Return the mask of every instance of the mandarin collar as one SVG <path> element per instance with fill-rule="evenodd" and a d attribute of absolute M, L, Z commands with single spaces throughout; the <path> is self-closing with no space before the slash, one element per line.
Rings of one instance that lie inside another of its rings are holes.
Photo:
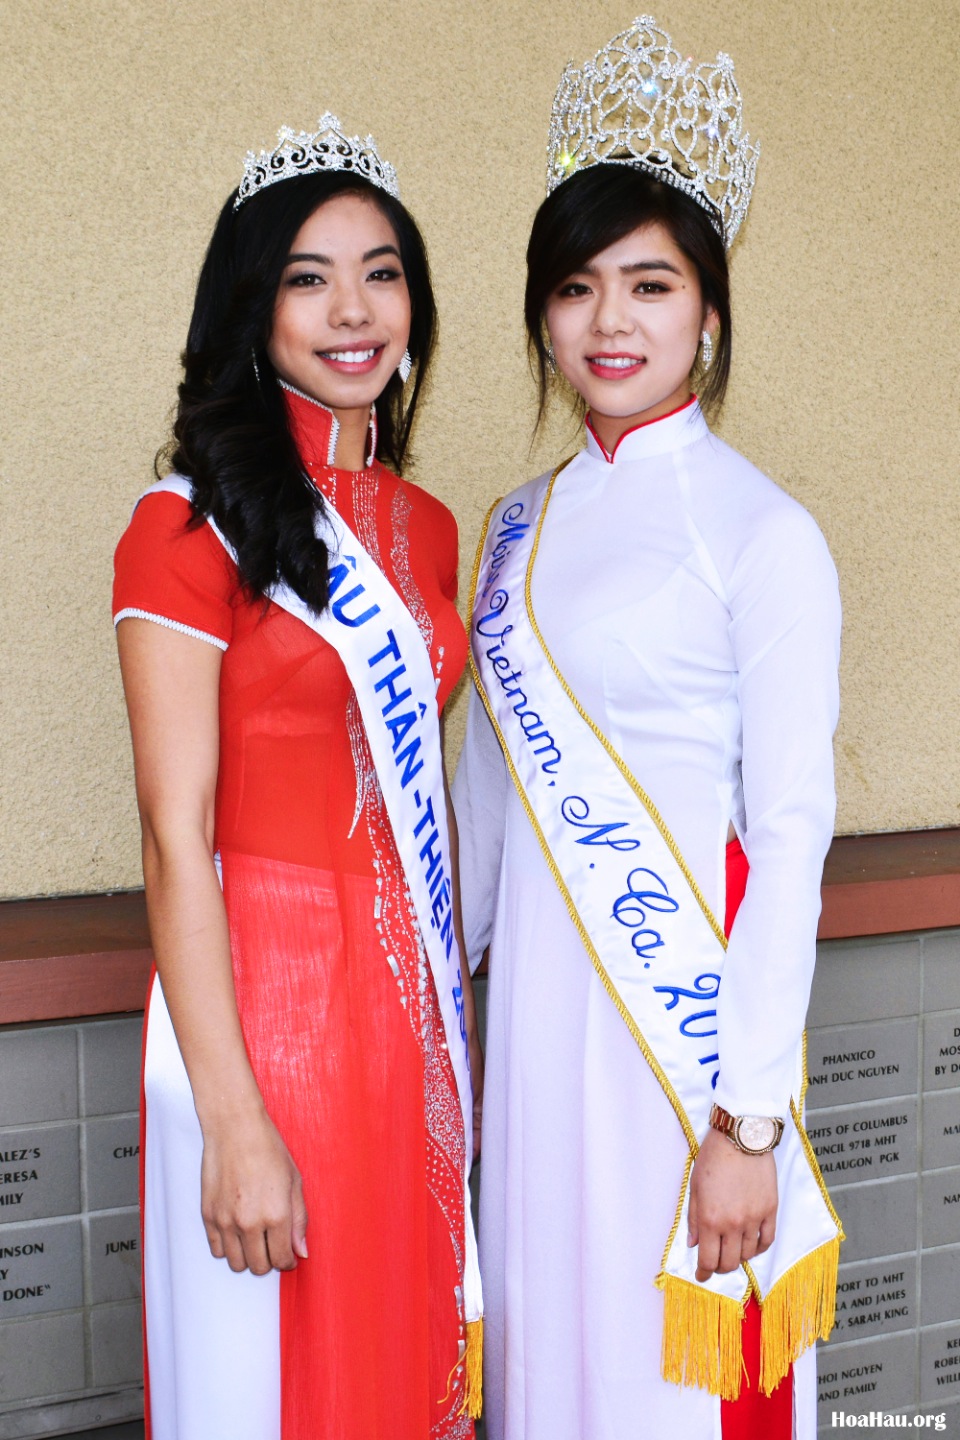
<path fill-rule="evenodd" d="M 291 432 L 298 452 L 307 467 L 329 468 L 334 466 L 339 427 L 339 421 L 330 409 L 304 392 L 279 379 Z M 371 405 L 367 467 L 372 465 L 376 454 L 377 432 L 375 407 Z"/>
<path fill-rule="evenodd" d="M 703 438 L 709 431 L 696 396 L 692 396 L 681 407 L 661 417 L 638 425 L 624 432 L 617 443 L 612 454 L 607 451 L 593 429 L 589 414 L 586 420 L 586 453 L 590 458 L 610 467 L 646 459 L 688 446 Z"/>

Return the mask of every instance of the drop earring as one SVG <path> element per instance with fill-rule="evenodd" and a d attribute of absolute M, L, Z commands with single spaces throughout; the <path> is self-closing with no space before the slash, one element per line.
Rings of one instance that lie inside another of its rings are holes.
<path fill-rule="evenodd" d="M 257 360 L 255 347 L 251 347 L 251 357 L 254 371 L 258 387 L 261 386 L 261 378 Z"/>
<path fill-rule="evenodd" d="M 405 385 L 409 378 L 412 371 L 413 362 L 408 349 L 406 348 L 397 368 L 398 372 L 402 384 Z"/>
<path fill-rule="evenodd" d="M 709 369 L 713 361 L 714 347 L 713 337 L 709 331 L 704 330 L 701 337 L 702 343 L 702 367 L 705 372 Z"/>
<path fill-rule="evenodd" d="M 555 354 L 552 343 L 548 343 L 546 350 L 546 365 L 551 375 L 556 375 L 557 371 L 557 366 Z"/>

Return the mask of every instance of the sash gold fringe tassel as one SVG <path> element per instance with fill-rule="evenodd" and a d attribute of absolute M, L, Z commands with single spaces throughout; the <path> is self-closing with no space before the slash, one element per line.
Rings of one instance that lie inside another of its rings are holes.
<path fill-rule="evenodd" d="M 761 1303 L 761 1362 L 760 1389 L 769 1396 L 787 1373 L 792 1363 L 818 1339 L 828 1340 L 835 1321 L 836 1290 L 840 1240 L 837 1238 L 818 1248 L 791 1267 L 777 1282 Z"/>
<path fill-rule="evenodd" d="M 655 1282 L 664 1293 L 664 1311 L 661 1371 L 663 1378 L 672 1383 L 704 1389 L 726 1400 L 736 1400 L 740 1391 L 742 1368 L 742 1325 L 745 1303 L 714 1293 L 702 1286 L 662 1273 Z"/>
<path fill-rule="evenodd" d="M 483 1318 L 466 1323 L 466 1338 L 464 1396 L 460 1414 L 466 1414 L 473 1419 L 480 1419 L 482 1410 L 483 1323 Z"/>

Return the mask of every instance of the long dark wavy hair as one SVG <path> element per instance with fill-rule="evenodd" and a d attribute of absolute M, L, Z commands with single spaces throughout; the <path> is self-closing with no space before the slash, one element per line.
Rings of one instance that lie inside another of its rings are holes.
<path fill-rule="evenodd" d="M 706 413 L 719 411 L 727 389 L 732 358 L 732 325 L 729 272 L 724 244 L 704 209 L 687 195 L 646 172 L 627 165 L 596 165 L 577 173 L 557 187 L 541 205 L 535 217 L 528 246 L 525 315 L 529 352 L 539 388 L 540 404 L 537 424 L 543 420 L 550 392 L 550 372 L 544 321 L 545 305 L 554 291 L 600 252 L 642 226 L 660 222 L 682 252 L 695 265 L 705 306 L 712 306 L 720 320 L 714 339 L 714 358 L 708 371 L 698 377 L 699 400 Z"/>
<path fill-rule="evenodd" d="M 436 338 L 436 310 L 424 241 L 403 204 L 361 177 L 343 172 L 324 172 L 277 182 L 234 209 L 235 191 L 221 210 L 200 274 L 186 346 L 172 441 L 157 454 L 157 474 L 171 468 L 191 479 L 196 524 L 209 515 L 234 547 L 244 585 L 251 597 L 263 597 L 274 582 L 285 581 L 316 614 L 328 603 L 328 547 L 315 536 L 314 521 L 324 504 L 318 488 L 306 477 L 287 423 L 281 389 L 266 350 L 282 272 L 299 228 L 320 205 L 343 192 L 357 192 L 376 204 L 394 229 L 411 302 L 410 355 L 416 371 L 405 389 L 395 372 L 376 401 L 377 457 L 398 471 L 402 466 Z"/>

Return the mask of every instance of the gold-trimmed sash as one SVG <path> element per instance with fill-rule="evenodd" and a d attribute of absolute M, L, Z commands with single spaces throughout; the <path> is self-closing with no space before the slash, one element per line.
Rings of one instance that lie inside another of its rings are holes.
<path fill-rule="evenodd" d="M 536 619 L 530 590 L 540 539 L 560 467 L 499 501 L 487 516 L 474 570 L 471 599 L 471 663 L 481 698 L 497 733 L 512 778 L 548 865 L 593 967 L 673 1107 L 690 1152 L 656 1285 L 664 1292 L 662 1374 L 673 1382 L 695 1385 L 732 1400 L 739 1392 L 742 1372 L 741 1321 L 748 1294 L 755 1293 L 762 1309 L 761 1387 L 768 1394 L 813 1340 L 831 1333 L 841 1228 L 794 1103 L 776 1157 L 781 1198 L 776 1239 L 768 1251 L 734 1273 L 696 1281 L 696 1252 L 685 1245 L 690 1170 L 706 1128 L 720 1063 L 715 1048 L 717 1004 L 727 940 L 664 820 L 627 766 L 579 701 L 549 651 Z"/>

